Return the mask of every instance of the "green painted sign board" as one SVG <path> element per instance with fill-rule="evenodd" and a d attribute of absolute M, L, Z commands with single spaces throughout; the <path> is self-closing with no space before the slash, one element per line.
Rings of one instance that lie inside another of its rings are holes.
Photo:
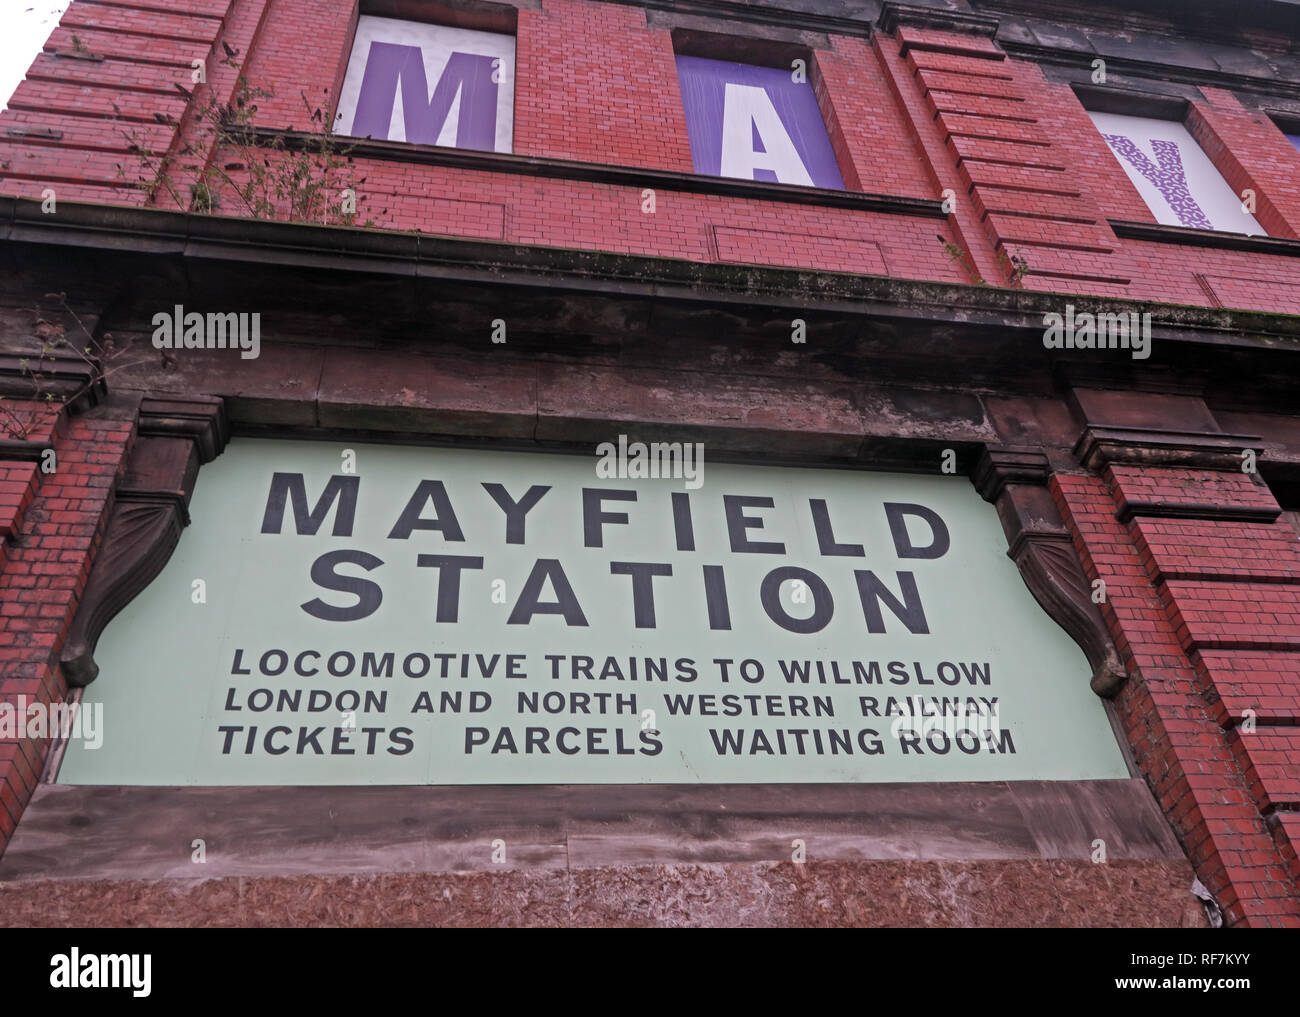
<path fill-rule="evenodd" d="M 708 463 L 696 479 L 609 475 L 589 456 L 238 438 L 198 479 L 189 526 L 163 572 L 105 629 L 96 654 L 101 676 L 86 690 L 83 708 L 103 704 L 103 745 L 71 740 L 58 779 L 66 784 L 151 785 L 543 784 L 1054 780 L 1128 777 L 1082 652 L 1038 607 L 1009 559 L 997 517 L 965 478 Z"/>

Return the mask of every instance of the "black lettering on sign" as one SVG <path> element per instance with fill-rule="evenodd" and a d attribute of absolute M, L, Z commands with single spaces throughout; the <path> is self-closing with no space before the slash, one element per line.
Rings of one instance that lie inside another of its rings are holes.
<path fill-rule="evenodd" d="M 304 476 L 300 473 L 276 473 L 272 477 L 261 529 L 262 533 L 281 533 L 287 498 L 292 503 L 295 531 L 298 535 L 315 535 L 332 507 L 338 501 L 332 536 L 352 536 L 360 480 L 360 476 L 336 475 L 331 477 L 314 508 L 308 513 Z"/>
<path fill-rule="evenodd" d="M 337 572 L 337 566 L 345 564 L 354 564 L 370 571 L 384 564 L 381 559 L 365 551 L 342 549 L 323 553 L 312 565 L 311 576 L 314 583 L 324 589 L 353 594 L 357 599 L 356 605 L 337 607 L 317 598 L 301 605 L 302 610 L 316 618 L 331 621 L 351 621 L 365 618 L 378 609 L 382 601 L 382 589 L 378 584 L 365 578 L 342 575 Z"/>
<path fill-rule="evenodd" d="M 937 559 L 946 554 L 950 546 L 950 537 L 948 529 L 939 515 L 929 508 L 917 504 L 885 502 L 884 505 L 897 556 L 901 559 Z M 931 540 L 929 546 L 917 547 L 912 544 L 904 517 L 909 515 L 923 519 L 931 529 Z"/>
<path fill-rule="evenodd" d="M 563 616 L 567 625 L 586 627 L 588 622 L 578 603 L 576 596 L 558 560 L 538 558 L 507 621 L 508 624 L 529 624 L 535 614 L 558 614 Z M 542 588 L 548 579 L 557 594 L 554 602 L 541 602 L 540 597 Z"/>
<path fill-rule="evenodd" d="M 886 631 L 880 604 L 885 603 L 896 617 L 914 634 L 928 634 L 929 629 L 914 576 L 910 571 L 896 573 L 903 600 L 898 599 L 872 571 L 855 570 L 854 574 L 856 578 L 863 610 L 869 633 L 882 633 Z"/>
<path fill-rule="evenodd" d="M 763 580 L 760 591 L 762 606 L 772 620 L 788 631 L 805 634 L 820 631 L 831 621 L 834 608 L 832 596 L 825 582 L 816 574 L 806 569 L 794 566 L 786 566 L 772 569 Z M 812 614 L 806 618 L 796 618 L 787 613 L 779 597 L 781 584 L 788 580 L 802 581 L 811 593 L 814 607 Z"/>
<path fill-rule="evenodd" d="M 435 618 L 438 623 L 455 623 L 458 619 L 458 609 L 460 594 L 460 580 L 462 569 L 482 570 L 484 558 L 475 556 L 463 556 L 420 554 L 417 558 L 417 567 L 431 567 L 439 570 L 438 592 Z"/>
<path fill-rule="evenodd" d="M 441 531 L 445 540 L 461 542 L 465 539 L 443 483 L 436 480 L 422 480 L 405 507 L 389 535 L 389 539 L 407 539 L 415 529 Z M 432 519 L 422 519 L 423 510 L 427 501 L 432 501 L 437 515 Z"/>
<path fill-rule="evenodd" d="M 601 503 L 605 500 L 637 501 L 636 491 L 619 489 L 609 490 L 582 488 L 584 547 L 603 547 L 603 524 L 607 522 L 624 524 L 628 523 L 628 513 L 612 512 L 605 512 Z"/>
<path fill-rule="evenodd" d="M 810 499 L 809 503 L 814 523 L 814 527 L 820 552 L 824 556 L 865 556 L 865 550 L 861 544 L 839 544 L 835 539 L 830 520 L 827 504 L 824 499 Z"/>
<path fill-rule="evenodd" d="M 534 485 L 516 502 L 500 483 L 482 483 L 484 488 L 506 515 L 506 544 L 525 544 L 525 516 L 551 488 L 543 485 Z"/>
<path fill-rule="evenodd" d="M 653 576 L 671 576 L 673 573 L 671 565 L 663 563 L 623 562 L 615 561 L 610 563 L 611 574 L 632 576 L 632 583 L 634 622 L 636 628 L 656 628 L 656 621 L 653 587 Z"/>
<path fill-rule="evenodd" d="M 777 542 L 758 542 L 749 540 L 745 532 L 750 529 L 760 529 L 765 525 L 762 519 L 745 515 L 744 510 L 748 508 L 774 508 L 774 500 L 770 497 L 723 495 L 724 507 L 727 527 L 732 551 L 736 553 L 758 553 L 785 554 L 785 544 Z"/>

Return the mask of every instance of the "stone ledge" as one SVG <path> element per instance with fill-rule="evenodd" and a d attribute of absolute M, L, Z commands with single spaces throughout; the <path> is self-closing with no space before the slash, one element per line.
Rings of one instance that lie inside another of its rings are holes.
<path fill-rule="evenodd" d="M 947 220 L 941 200 L 758 181 L 662 169 L 630 167 L 537 156 L 531 156 L 339 135 L 336 142 L 350 157 L 465 170 L 597 183 L 602 185 L 660 189 L 670 193 L 722 195 L 746 200 L 801 204 Z M 250 129 L 247 136 L 251 143 L 268 147 L 279 145 L 290 151 L 311 151 L 320 136 L 309 132 L 272 128 Z"/>
<path fill-rule="evenodd" d="M 229 878 L 200 881 L 61 881 L 0 885 L 0 927 L 488 927 L 1109 927 L 1204 928 L 1208 924 L 1198 901 L 1189 891 L 1194 876 L 1188 862 L 1155 861 L 1096 864 L 1089 861 L 941 862 L 916 861 L 917 860 L 604 867 L 570 870 L 451 873 L 394 873 L 364 877 Z"/>
<path fill-rule="evenodd" d="M 1176 466 L 1212 470 L 1240 472 L 1243 450 L 1251 449 L 1262 455 L 1260 436 L 1183 430 L 1092 425 L 1086 428 L 1077 441 L 1074 452 L 1087 469 L 1096 470 L 1118 463 L 1148 466 Z"/>
<path fill-rule="evenodd" d="M 371 876 L 389 872 L 498 870 L 491 843 L 505 840 L 509 867 L 542 870 L 626 865 L 777 862 L 791 859 L 792 839 L 803 839 L 811 859 L 849 861 L 909 859 L 939 861 L 1071 859 L 1090 863 L 1095 839 L 1105 840 L 1111 861 L 1183 860 L 1183 854 L 1144 782 L 1131 778 L 1089 781 L 1029 781 L 976 783 L 491 786 L 175 788 L 43 785 L 38 788 L 0 864 L 0 881 L 185 879 L 316 875 Z M 191 860 L 191 841 L 198 836 L 206 842 L 207 861 L 200 867 Z"/>

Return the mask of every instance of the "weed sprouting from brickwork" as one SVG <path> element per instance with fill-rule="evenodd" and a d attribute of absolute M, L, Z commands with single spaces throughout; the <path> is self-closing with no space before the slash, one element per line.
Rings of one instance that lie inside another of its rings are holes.
<path fill-rule="evenodd" d="M 44 429 L 65 407 L 75 404 L 103 385 L 111 374 L 153 357 L 118 363 L 115 359 L 117 352 L 111 333 L 104 333 L 98 340 L 68 303 L 65 293 L 46 293 L 43 300 L 55 303 L 74 324 L 75 332 L 70 337 L 65 326 L 49 318 L 39 305 L 32 308 L 33 320 L 31 353 L 18 361 L 22 374 L 30 384 L 30 394 L 18 399 L 0 398 L 0 435 L 13 439 L 24 439 Z M 80 380 L 80 384 L 68 385 L 69 374 Z M 69 363 L 76 366 L 75 372 L 68 372 Z"/>
<path fill-rule="evenodd" d="M 972 278 L 977 286 L 991 285 L 980 276 L 967 254 L 966 250 L 956 243 L 938 234 L 937 238 L 943 246 L 945 253 L 951 261 L 960 265 Z M 1007 272 L 1010 286 L 1019 287 L 1023 279 L 1030 271 L 1028 260 L 1022 253 L 1008 257 L 1005 252 L 999 252 L 1000 263 Z"/>
<path fill-rule="evenodd" d="M 151 202 L 165 195 L 176 207 L 203 214 L 218 213 L 264 219 L 332 225 L 351 225 L 356 218 L 357 188 L 350 151 L 334 132 L 325 104 L 316 106 L 302 93 L 308 130 L 271 133 L 259 129 L 255 123 L 260 102 L 274 97 L 274 91 L 252 84 L 240 73 L 229 102 L 218 99 L 202 74 L 192 89 L 178 83 L 174 86 L 189 99 L 190 107 L 185 116 L 192 128 L 165 113 L 154 113 L 157 122 L 181 129 L 182 146 L 174 153 L 152 151 L 140 127 L 121 131 L 130 151 L 141 158 L 141 174 L 133 184 L 145 192 Z M 222 42 L 226 54 L 220 63 L 238 72 L 238 51 Z M 119 166 L 119 174 L 124 180 L 127 172 Z"/>
<path fill-rule="evenodd" d="M 959 245 L 938 234 L 937 237 L 943 246 L 946 255 L 955 263 L 960 264 L 963 268 L 973 279 L 977 285 L 986 285 L 985 281 L 979 274 L 967 258 L 966 251 Z"/>

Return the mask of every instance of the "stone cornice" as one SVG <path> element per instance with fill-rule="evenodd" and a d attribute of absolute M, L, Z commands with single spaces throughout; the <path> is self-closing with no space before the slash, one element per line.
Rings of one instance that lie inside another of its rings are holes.
<path fill-rule="evenodd" d="M 1111 464 L 1131 464 L 1147 466 L 1177 466 L 1200 469 L 1240 471 L 1243 451 L 1250 449 L 1262 456 L 1261 436 L 1195 431 L 1099 426 L 1086 427 L 1073 450 L 1087 469 L 1098 471 Z"/>
<path fill-rule="evenodd" d="M 495 286 L 519 286 L 738 306 L 821 311 L 898 320 L 948 322 L 1041 333 L 1045 313 L 1059 313 L 1067 298 L 1080 311 L 1095 309 L 1116 313 L 1151 312 L 1156 341 L 1300 353 L 1300 317 L 1269 312 L 1156 304 L 1135 301 L 788 268 L 697 262 L 678 259 L 460 239 L 422 234 L 245 219 L 158 210 L 61 202 L 58 215 L 42 215 L 39 201 L 0 196 L 0 249 L 33 245 L 80 248 L 126 259 L 145 253 L 199 265 L 222 262 L 260 267 L 360 273 L 430 282 L 467 282 Z"/>
<path fill-rule="evenodd" d="M 1022 42 L 1011 38 L 999 38 L 998 43 L 1008 55 L 1039 64 L 1092 69 L 1093 62 L 1099 58 L 1104 59 L 1109 75 L 1117 78 L 1123 76 L 1214 87 L 1230 91 L 1244 91 L 1287 99 L 1300 100 L 1300 83 L 1227 72 L 1183 67 L 1178 65 L 1149 62 L 1091 51 L 1077 51 Z"/>
<path fill-rule="evenodd" d="M 881 31 L 893 34 L 899 27 L 912 27 L 977 35 L 991 39 L 997 34 L 999 19 L 993 16 L 976 14 L 965 11 L 900 3 L 889 0 L 884 5 L 878 24 Z"/>
<path fill-rule="evenodd" d="M 788 29 L 860 36 L 869 35 L 871 31 L 870 23 L 856 18 L 740 2 L 733 0 L 603 0 L 609 3 L 725 21 L 736 21 Z"/>

